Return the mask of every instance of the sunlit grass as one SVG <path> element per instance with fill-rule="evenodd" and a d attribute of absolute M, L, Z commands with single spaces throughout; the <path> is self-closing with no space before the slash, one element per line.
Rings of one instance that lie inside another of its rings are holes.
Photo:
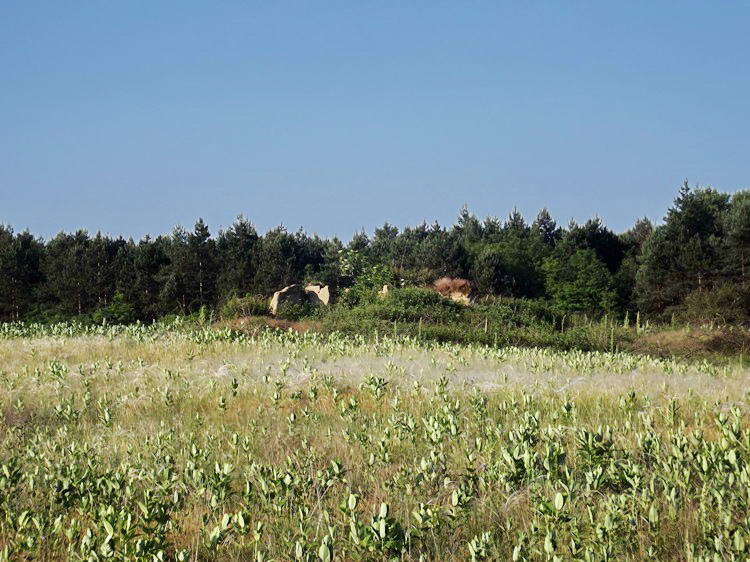
<path fill-rule="evenodd" d="M 559 352 L 539 349 L 472 347 L 399 339 L 262 331 L 253 336 L 239 332 L 182 326 L 110 327 L 1 325 L 0 329 L 0 559 L 351 560 L 666 559 L 744 560 L 749 552 L 750 436 L 745 427 L 748 371 L 732 364 L 692 363 L 614 353 Z"/>

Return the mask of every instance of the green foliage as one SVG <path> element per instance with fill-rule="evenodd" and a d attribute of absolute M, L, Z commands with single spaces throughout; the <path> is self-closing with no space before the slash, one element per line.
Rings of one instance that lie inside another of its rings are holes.
<path fill-rule="evenodd" d="M 585 312 L 594 313 L 600 310 L 611 310 L 615 301 L 612 276 L 593 250 L 579 250 L 569 257 L 552 257 L 545 260 L 543 267 L 546 277 L 547 291 L 552 297 L 555 304 L 562 312 Z"/>
<path fill-rule="evenodd" d="M 543 295 L 544 285 L 541 267 L 544 256 L 548 255 L 549 250 L 541 238 L 513 236 L 500 243 L 486 245 L 479 253 L 474 263 L 472 271 L 477 290 L 482 294 L 498 294 L 510 296 L 535 298 Z"/>
<path fill-rule="evenodd" d="M 579 250 L 591 250 L 613 275 L 620 267 L 625 254 L 625 248 L 622 240 L 602 223 L 598 217 L 587 221 L 583 226 L 572 222 L 556 247 L 559 253 L 570 256 Z"/>
<path fill-rule="evenodd" d="M 259 243 L 259 237 L 253 224 L 244 217 L 240 215 L 228 230 L 220 232 L 217 240 L 216 247 L 219 263 L 223 265 L 219 269 L 217 280 L 217 289 L 220 296 L 226 298 L 233 294 L 248 294 L 253 288 L 255 274 L 258 264 L 257 247 Z"/>
<path fill-rule="evenodd" d="M 737 191 L 732 197 L 730 209 L 726 218 L 726 228 L 728 247 L 726 252 L 729 265 L 729 273 L 736 277 L 740 277 L 743 282 L 747 282 L 747 277 L 750 273 L 750 190 Z"/>
<path fill-rule="evenodd" d="M 518 326 L 527 326 L 554 325 L 559 315 L 559 311 L 550 302 L 539 299 L 511 298 L 502 297 L 484 297 L 464 313 L 474 318 L 486 317 L 500 324 Z"/>
<path fill-rule="evenodd" d="M 371 318 L 390 321 L 421 322 L 419 321 L 438 323 L 456 322 L 464 306 L 444 297 L 431 289 L 415 288 L 395 288 L 389 291 L 387 297 L 375 299 L 361 305 L 354 311 L 363 318 Z"/>
<path fill-rule="evenodd" d="M 336 306 L 319 312 L 319 329 L 325 332 L 343 332 L 372 337 L 374 333 L 407 335 L 423 341 L 431 341 L 486 345 L 495 347 L 510 346 L 536 346 L 560 349 L 603 350 L 620 349 L 630 344 L 638 334 L 636 327 L 608 316 L 595 320 L 582 314 L 564 314 L 552 303 L 540 300 L 491 297 L 485 297 L 471 307 L 456 303 L 428 289 L 392 289 L 387 298 L 351 307 Z"/>
<path fill-rule="evenodd" d="M 701 325 L 715 324 L 720 325 L 732 324 L 737 325 L 742 324 L 746 325 L 750 324 L 750 285 L 723 284 L 710 289 L 696 290 L 686 296 L 684 303 L 676 312 L 677 316 L 684 322 Z"/>
<path fill-rule="evenodd" d="M 127 324 L 132 323 L 136 318 L 135 310 L 133 306 L 125 301 L 125 296 L 120 292 L 116 292 L 110 304 L 95 311 L 92 315 L 92 320 L 96 323 Z"/>
<path fill-rule="evenodd" d="M 504 220 L 492 216 L 481 220 L 464 207 L 451 228 L 426 223 L 400 229 L 386 222 L 370 236 L 360 231 L 346 245 L 336 238 L 327 240 L 280 226 L 260 235 L 250 221 L 241 216 L 214 237 L 200 218 L 191 230 L 176 226 L 171 235 L 134 241 L 81 231 L 58 234 L 47 242 L 0 225 L 0 320 L 54 321 L 74 318 L 99 320 L 118 292 L 133 309 L 134 318 L 147 323 L 168 315 L 192 316 L 203 307 L 219 311 L 235 295 L 262 295 L 266 297 L 285 286 L 313 280 L 328 285 L 332 295 L 347 307 L 374 302 L 382 285 L 428 286 L 442 276 L 469 278 L 478 295 L 554 300 L 559 312 L 584 311 L 589 315 L 643 313 L 651 319 L 696 318 L 695 302 L 702 294 L 718 295 L 710 305 L 713 317 L 733 322 L 747 322 L 731 309 L 733 300 L 720 295 L 742 294 L 750 276 L 750 191 L 739 191 L 731 196 L 709 188 L 690 188 L 686 182 L 659 227 L 643 218 L 621 236 L 614 233 L 598 218 L 560 228 L 544 208 L 530 225 L 516 209 Z"/>
<path fill-rule="evenodd" d="M 230 319 L 248 316 L 265 316 L 270 314 L 269 302 L 268 298 L 250 295 L 243 297 L 234 296 L 228 299 L 222 308 L 221 313 L 222 318 L 226 319 Z"/>
<path fill-rule="evenodd" d="M 307 302 L 298 304 L 289 302 L 283 302 L 278 307 L 276 317 L 283 320 L 296 321 L 308 317 L 315 316 L 320 310 L 318 306 Z"/>
<path fill-rule="evenodd" d="M 375 263 L 366 255 L 356 250 L 349 249 L 339 251 L 339 269 L 345 284 L 349 286 L 341 293 L 340 300 L 343 306 L 352 306 L 362 303 L 371 302 L 375 300 L 379 291 L 387 284 L 393 283 L 394 279 L 393 273 L 387 266 Z"/>
<path fill-rule="evenodd" d="M 41 262 L 43 251 L 43 244 L 28 232 L 15 234 L 11 228 L 0 224 L 0 318 L 6 318 L 18 321 L 27 314 L 35 307 L 34 295 L 42 281 Z"/>
<path fill-rule="evenodd" d="M 644 246 L 642 263 L 637 276 L 636 291 L 639 307 L 646 312 L 672 311 L 681 306 L 688 294 L 696 290 L 702 290 L 711 286 L 715 280 L 726 282 L 724 275 L 724 256 L 735 252 L 727 252 L 726 243 L 732 239 L 725 236 L 726 214 L 731 212 L 728 195 L 709 189 L 691 189 L 686 181 L 672 207 L 668 211 L 664 224 L 656 229 L 654 234 Z M 746 242 L 738 242 L 743 247 Z"/>

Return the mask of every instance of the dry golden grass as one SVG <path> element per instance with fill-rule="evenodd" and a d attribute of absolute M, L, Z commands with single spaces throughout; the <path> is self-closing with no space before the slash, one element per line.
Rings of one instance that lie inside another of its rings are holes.
<path fill-rule="evenodd" d="M 716 358 L 723 355 L 746 357 L 750 351 L 750 330 L 738 327 L 731 327 L 697 328 L 688 326 L 675 329 L 663 329 L 645 334 L 637 339 L 631 347 L 633 352 L 642 353 L 665 357 L 699 358 L 703 357 Z"/>

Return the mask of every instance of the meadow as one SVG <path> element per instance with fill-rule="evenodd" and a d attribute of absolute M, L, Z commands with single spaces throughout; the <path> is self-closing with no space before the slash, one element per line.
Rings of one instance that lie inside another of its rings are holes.
<path fill-rule="evenodd" d="M 748 369 L 738 362 L 658 358 L 615 351 L 587 351 L 438 342 L 404 334 L 375 336 L 262 329 L 252 332 L 180 324 L 113 326 L 0 324 L 0 560 L 429 560 L 746 560 L 750 554 L 750 434 L 747 427 Z"/>

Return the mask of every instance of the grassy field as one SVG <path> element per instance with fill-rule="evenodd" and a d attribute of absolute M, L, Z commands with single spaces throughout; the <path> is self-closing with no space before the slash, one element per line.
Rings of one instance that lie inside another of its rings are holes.
<path fill-rule="evenodd" d="M 466 346 L 402 337 L 363 338 L 349 335 L 260 331 L 253 336 L 231 330 L 154 326 L 109 327 L 1 325 L 0 330 L 0 559 L 152 560 L 746 560 L 750 554 L 750 434 L 747 429 L 747 395 L 750 371 L 735 363 L 687 362 L 618 353 Z"/>

